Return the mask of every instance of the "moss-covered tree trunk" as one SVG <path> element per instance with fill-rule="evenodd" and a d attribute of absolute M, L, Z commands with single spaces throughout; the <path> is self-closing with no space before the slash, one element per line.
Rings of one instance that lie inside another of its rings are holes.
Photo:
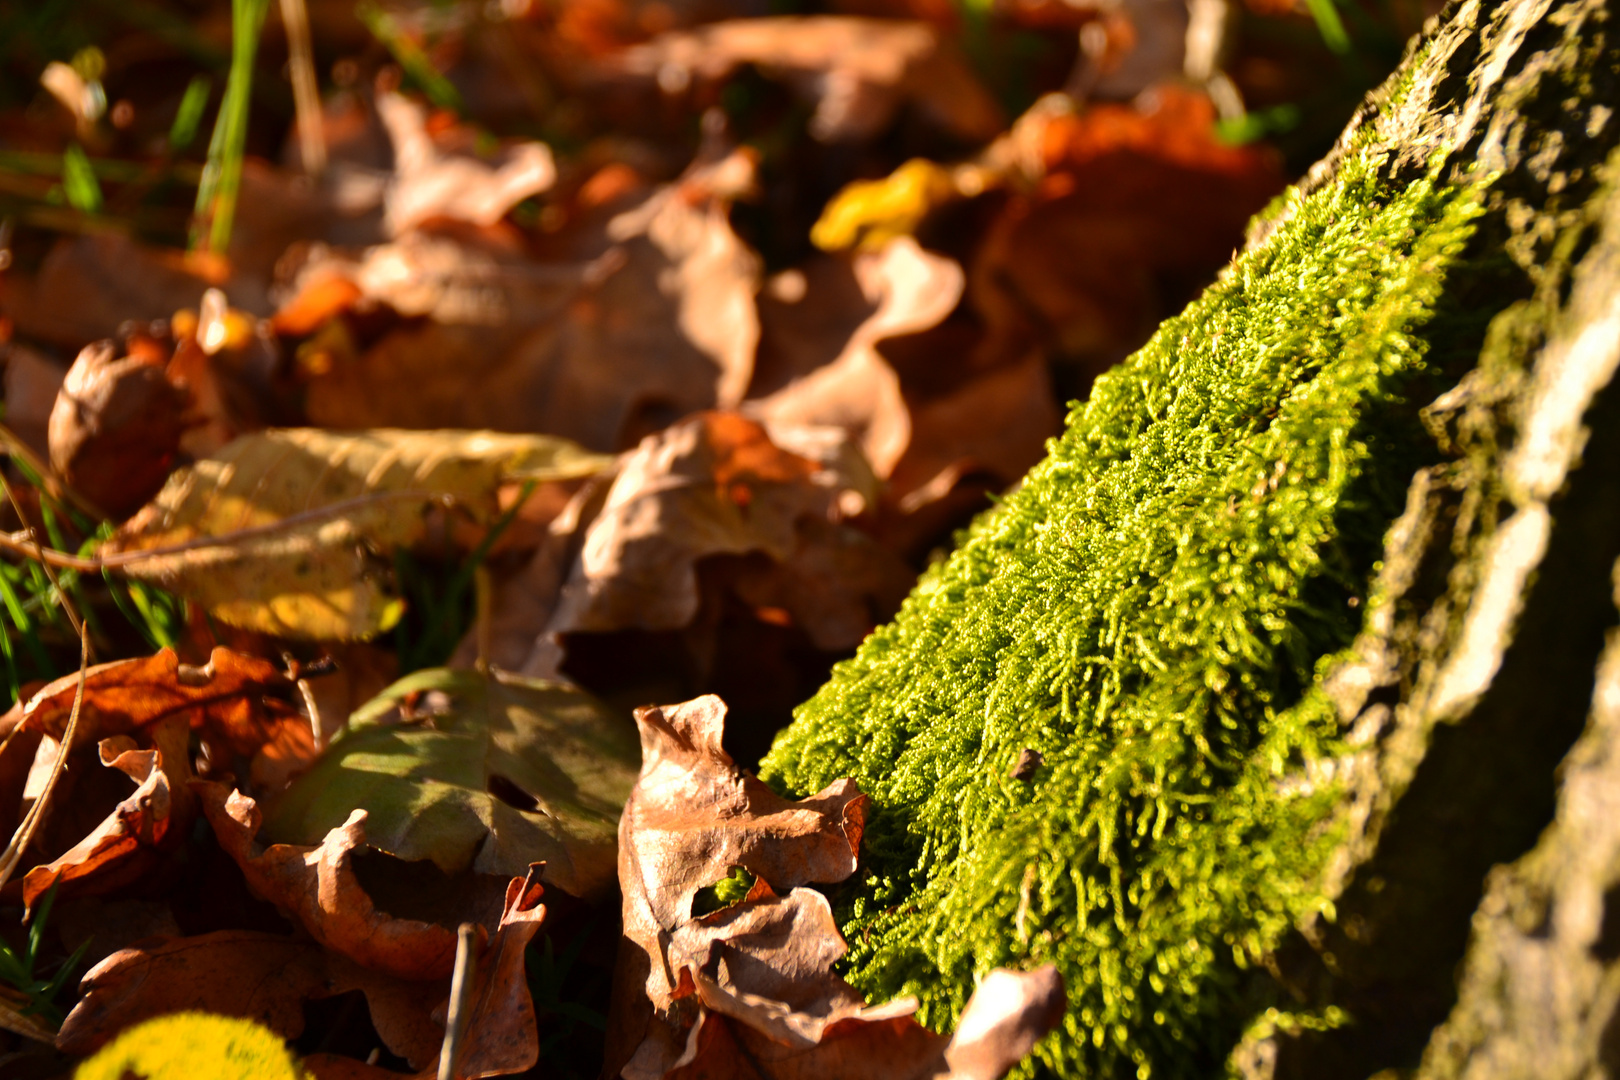
<path fill-rule="evenodd" d="M 1070 1014 L 1038 1051 L 1042 1069 L 1073 1077 L 1368 1077 L 1390 1067 L 1436 1077 L 1583 1076 L 1599 1054 L 1619 1057 L 1620 899 L 1602 910 L 1620 876 L 1620 813 L 1614 658 L 1599 662 L 1618 616 L 1610 580 L 1620 549 L 1620 387 L 1610 385 L 1620 350 L 1620 73 L 1615 0 L 1469 0 L 1451 5 L 1307 182 L 1273 206 L 1222 279 L 1077 405 L 1050 455 L 801 712 L 766 761 L 766 777 L 798 792 L 853 774 L 876 799 L 861 875 L 834 899 L 851 946 L 851 979 L 873 995 L 917 993 L 929 1021 L 948 1021 L 988 967 L 1057 961 L 1070 987 Z M 1026 747 L 1045 762 L 1024 780 L 1009 773 Z"/>

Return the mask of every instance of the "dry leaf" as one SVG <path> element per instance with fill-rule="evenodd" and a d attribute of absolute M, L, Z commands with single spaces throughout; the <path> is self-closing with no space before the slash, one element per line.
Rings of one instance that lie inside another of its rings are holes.
<path fill-rule="evenodd" d="M 499 927 L 479 960 L 470 1005 L 471 1011 L 455 1073 L 466 1080 L 523 1072 L 537 1064 L 539 1054 L 538 1031 L 525 968 L 525 951 L 546 917 L 546 908 L 539 902 L 543 889 L 539 882 L 543 867 L 534 865 L 525 877 L 510 880 Z"/>
<path fill-rule="evenodd" d="M 667 93 L 682 93 L 693 81 L 718 82 L 742 65 L 755 65 L 768 75 L 781 78 L 817 105 L 810 127 L 814 137 L 826 141 L 869 139 L 885 131 L 902 104 L 911 104 L 941 128 L 966 142 L 984 141 L 1000 131 L 1004 121 L 998 105 L 934 29 L 925 24 L 835 16 L 786 16 L 769 18 L 732 19 L 692 29 L 668 32 L 645 44 L 628 49 L 603 66 L 609 70 L 653 80 Z"/>
<path fill-rule="evenodd" d="M 160 847 L 171 848 L 184 841 L 195 814 L 195 801 L 186 786 L 190 776 L 188 751 L 189 727 L 184 716 L 171 716 L 150 727 L 150 738 L 159 748 L 141 751 L 127 734 L 101 740 L 99 751 L 101 765 L 123 772 L 137 783 L 136 790 L 118 804 L 103 822 L 69 850 L 48 864 L 33 867 L 22 880 L 22 901 L 29 910 L 55 885 L 62 896 L 104 894 L 128 886 L 151 866 Z"/>
<path fill-rule="evenodd" d="M 596 894 L 613 882 L 617 818 L 635 778 L 636 746 L 628 722 L 582 691 L 505 674 L 433 669 L 407 676 L 358 713 L 320 761 L 281 798 L 265 832 L 271 840 L 308 844 L 347 821 L 355 805 L 366 807 L 368 844 L 404 860 L 430 859 L 448 874 L 471 868 L 480 873 L 514 876 L 535 862 L 546 862 L 546 881 L 578 897 Z M 431 712 L 417 722 L 388 722 L 388 713 L 422 695 L 430 695 Z"/>
<path fill-rule="evenodd" d="M 48 429 L 50 417 L 65 376 L 65 370 L 37 351 L 15 342 L 0 345 L 0 357 L 4 362 L 3 389 L 6 425 L 31 449 L 43 459 L 49 458 Z"/>
<path fill-rule="evenodd" d="M 217 783 L 198 783 L 197 794 L 222 849 L 240 866 L 252 891 L 296 919 L 317 942 L 370 969 L 405 979 L 429 979 L 447 977 L 455 965 L 456 937 L 452 931 L 434 924 L 394 917 L 378 910 L 356 877 L 351 861 L 354 852 L 366 844 L 366 810 L 356 808 L 342 825 L 331 830 L 318 847 L 275 844 L 263 849 L 253 841 L 263 818 L 254 800 Z"/>
<path fill-rule="evenodd" d="M 92 666 L 86 674 L 85 702 L 73 749 L 77 755 L 108 737 L 126 735 L 151 743 L 164 719 L 182 717 L 201 737 L 209 760 L 224 768 L 237 756 L 251 762 L 248 772 L 257 786 L 272 787 L 305 764 L 315 753 L 307 719 L 274 694 L 291 692 L 286 676 L 266 661 L 216 647 L 207 666 L 181 665 L 172 649 L 151 656 Z M 10 835 L 17 825 L 23 783 L 44 739 L 63 737 L 77 686 L 77 673 L 55 680 L 0 718 L 0 773 L 0 832 Z M 83 773 L 71 761 L 64 785 Z"/>
<path fill-rule="evenodd" d="M 695 894 L 741 866 L 778 887 L 842 881 L 854 871 L 868 800 L 846 779 L 799 803 L 783 799 L 754 777 L 740 772 L 720 745 L 726 706 L 712 694 L 675 707 L 637 709 L 643 756 L 641 774 L 620 822 L 619 878 L 623 894 L 624 929 L 609 1037 L 609 1073 L 639 1053 L 670 1065 L 680 1054 L 679 1025 L 670 1021 L 681 988 L 663 953 L 670 934 L 691 921 Z"/>
<path fill-rule="evenodd" d="M 188 397 L 166 377 L 162 359 L 147 355 L 119 356 L 113 341 L 101 341 L 83 349 L 68 372 L 49 416 L 49 441 L 51 465 L 77 491 L 121 521 L 160 490 L 179 454 Z"/>
<path fill-rule="evenodd" d="M 763 551 L 779 562 L 787 560 L 799 546 L 799 519 L 835 517 L 843 479 L 807 458 L 778 448 L 759 424 L 733 414 L 708 412 L 651 437 L 624 459 L 603 507 L 588 530 L 581 554 L 562 590 L 559 607 L 549 626 L 553 633 L 639 629 L 676 629 L 690 624 L 699 605 L 696 563 L 705 556 Z"/>
<path fill-rule="evenodd" d="M 326 264 L 320 273 L 348 276 L 368 296 L 429 321 L 395 328 L 362 352 L 336 353 L 309 372 L 307 407 L 312 422 L 329 427 L 473 427 L 555 433 L 597 450 L 618 450 L 693 410 L 739 402 L 748 387 L 759 332 L 754 297 L 759 281 L 758 258 L 733 234 L 727 216 L 731 199 L 752 184 L 753 161 L 743 153 L 699 168 L 608 222 L 595 259 L 584 264 L 530 264 L 442 240 L 417 239 L 371 250 L 354 267 Z"/>
<path fill-rule="evenodd" d="M 451 513 L 480 526 L 491 524 L 499 511 L 498 490 L 503 483 L 584 476 L 600 469 L 606 461 L 560 439 L 479 432 L 408 432 L 385 430 L 345 434 L 300 428 L 242 436 L 215 456 L 174 473 L 155 501 L 130 520 L 104 549 L 129 576 L 152 582 L 206 606 L 213 615 L 232 625 L 291 637 L 345 640 L 372 636 L 396 622 L 403 608 L 391 589 L 388 555 L 419 541 L 425 534 L 424 508 L 450 501 Z"/>
<path fill-rule="evenodd" d="M 866 802 L 847 779 L 798 804 L 779 798 L 756 779 L 737 770 L 720 746 L 725 706 L 709 696 L 672 708 L 639 710 L 645 764 L 621 825 L 620 883 L 624 891 L 624 927 L 607 1070 L 632 1080 L 714 1077 L 802 1078 L 995 1080 L 1023 1057 L 1064 1016 L 1063 982 L 1051 965 L 1029 973 L 993 972 L 966 1008 L 955 1040 L 931 1033 L 915 1022 L 911 998 L 872 1008 L 832 969 L 847 948 L 823 894 L 797 886 L 779 897 L 773 886 L 840 881 L 854 870 Z M 699 888 L 721 879 L 736 865 L 758 877 L 744 901 L 694 920 L 691 903 Z"/>
<path fill-rule="evenodd" d="M 231 930 L 146 944 L 117 952 L 87 972 L 81 984 L 82 997 L 62 1025 L 55 1044 L 62 1051 L 79 1057 L 93 1053 L 123 1029 L 153 1017 L 192 1009 L 256 1020 L 290 1040 L 303 1031 L 305 1001 L 359 989 L 365 993 L 376 1030 L 390 1050 L 420 1068 L 437 1056 L 443 1025 L 432 1020 L 433 1007 L 444 1000 L 448 988 L 444 980 L 412 983 L 368 971 L 309 942 L 256 932 Z"/>
<path fill-rule="evenodd" d="M 539 142 L 523 142 L 506 148 L 492 165 L 471 155 L 445 151 L 428 132 L 426 108 L 396 93 L 388 92 L 377 96 L 376 109 L 394 147 L 395 174 L 386 194 L 386 226 L 391 235 L 397 236 L 436 218 L 449 218 L 483 226 L 495 225 L 514 205 L 549 188 L 557 175 L 550 150 Z"/>
<path fill-rule="evenodd" d="M 911 422 L 897 374 L 875 347 L 885 338 L 922 332 L 940 324 L 959 305 L 966 277 L 956 261 L 923 250 L 911 237 L 899 237 L 875 252 L 855 256 L 854 273 L 864 295 L 877 309 L 854 331 L 840 356 L 830 364 L 798 380 L 754 406 L 759 415 L 776 424 L 827 425 L 843 428 L 856 437 L 878 477 L 890 476 L 911 442 Z"/>

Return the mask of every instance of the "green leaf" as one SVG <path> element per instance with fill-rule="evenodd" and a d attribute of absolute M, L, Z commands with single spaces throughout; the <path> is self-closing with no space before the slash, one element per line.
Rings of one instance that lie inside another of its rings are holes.
<path fill-rule="evenodd" d="M 78 143 L 72 143 L 66 148 L 63 158 L 63 184 L 70 205 L 82 212 L 89 214 L 99 213 L 103 206 L 103 196 L 91 164 L 83 148 Z"/>
<path fill-rule="evenodd" d="M 428 668 L 399 681 L 353 715 L 348 728 L 318 762 L 282 797 L 262 834 L 273 843 L 316 844 L 357 806 L 367 809 L 366 833 L 369 844 L 405 860 L 430 859 L 448 874 L 464 870 L 521 877 L 530 862 L 546 861 L 545 881 L 575 895 L 587 896 L 611 885 L 615 878 L 618 816 L 639 772 L 639 741 L 632 722 L 580 690 L 499 672 L 488 673 Z M 432 714 L 416 724 L 391 719 L 407 699 Z"/>

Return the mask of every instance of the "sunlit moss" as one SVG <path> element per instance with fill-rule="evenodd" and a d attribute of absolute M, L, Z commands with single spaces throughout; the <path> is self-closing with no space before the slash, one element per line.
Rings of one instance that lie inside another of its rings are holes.
<path fill-rule="evenodd" d="M 184 1012 L 162 1016 L 126 1030 L 76 1070 L 73 1080 L 120 1080 L 132 1076 L 145 1080 L 304 1080 L 308 1075 L 298 1067 L 281 1037 L 253 1021 L 198 1012 Z"/>
<path fill-rule="evenodd" d="M 1479 207 L 1478 190 L 1423 181 L 1392 190 L 1354 156 L 1329 185 L 1298 202 L 1273 235 L 1096 387 L 1022 486 L 972 528 L 951 558 L 926 575 L 893 623 L 877 631 L 800 712 L 764 764 L 763 775 L 782 788 L 807 793 L 840 776 L 854 776 L 878 807 L 863 845 L 862 875 L 834 897 L 850 945 L 849 978 L 873 999 L 917 994 L 927 1023 L 948 1025 L 989 967 L 1056 961 L 1069 985 L 1066 1024 L 1037 1050 L 1039 1059 L 1065 1077 L 1181 1077 L 1216 1073 L 1237 1036 L 1272 1002 L 1244 975 L 1301 915 L 1325 904 L 1314 884 L 1335 837 L 1322 826 L 1335 793 L 1323 786 L 1278 783 L 1282 774 L 1340 749 L 1338 721 L 1317 685 L 1333 654 L 1351 643 L 1384 530 L 1398 512 L 1412 472 L 1436 454 L 1416 413 L 1454 378 L 1428 349 L 1426 330 L 1458 314 L 1440 311 L 1443 284 L 1459 263 Z M 1046 762 L 1027 783 L 1007 775 L 1026 746 Z"/>

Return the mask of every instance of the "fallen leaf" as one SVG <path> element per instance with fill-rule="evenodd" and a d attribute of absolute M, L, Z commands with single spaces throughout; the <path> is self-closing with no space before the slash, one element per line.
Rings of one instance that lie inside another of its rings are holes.
<path fill-rule="evenodd" d="M 1104 104 L 1081 110 L 1052 107 L 1033 108 L 986 157 L 1018 171 L 1034 192 L 1010 200 L 983 239 L 969 285 L 969 303 L 982 315 L 991 338 L 1039 342 L 1057 363 L 1081 366 L 1092 376 L 1139 347 L 1159 321 L 1189 301 L 1230 257 L 1250 216 L 1283 187 L 1284 179 L 1276 154 L 1264 146 L 1229 146 L 1216 138 L 1214 106 L 1204 94 L 1165 84 L 1127 104 Z"/>
<path fill-rule="evenodd" d="M 248 775 L 261 788 L 272 788 L 306 764 L 315 752 L 308 721 L 280 696 L 292 690 L 285 675 L 269 662 L 216 647 L 207 666 L 183 665 L 169 648 L 151 656 L 96 665 L 86 672 L 85 704 L 63 784 L 72 786 L 85 771 L 76 764 L 104 738 L 127 735 L 166 750 L 158 735 L 165 720 L 179 718 L 201 737 L 206 757 L 222 769 L 239 757 L 249 762 Z M 58 740 L 64 736 L 78 681 L 77 673 L 53 681 L 0 718 L 0 731 L 6 734 L 0 746 L 0 832 L 10 835 L 19 821 L 24 782 L 46 738 Z M 169 774 L 174 781 L 184 752 L 176 742 Z M 58 791 L 58 798 L 72 802 L 70 786 Z"/>
<path fill-rule="evenodd" d="M 877 309 L 855 330 L 838 359 L 751 406 L 759 415 L 778 425 L 828 425 L 843 428 L 858 440 L 876 475 L 888 478 L 911 443 L 911 419 L 902 394 L 899 376 L 877 350 L 877 343 L 886 338 L 925 331 L 938 325 L 959 305 L 966 278 L 956 261 L 924 250 L 910 237 L 899 237 L 877 251 L 856 256 L 853 269 L 862 291 Z"/>
<path fill-rule="evenodd" d="M 359 989 L 365 994 L 376 1030 L 390 1050 L 420 1069 L 437 1055 L 443 1028 L 432 1019 L 433 1007 L 444 1000 L 448 986 L 443 980 L 409 983 L 366 970 L 309 942 L 251 931 L 229 930 L 146 944 L 117 952 L 90 970 L 81 983 L 82 996 L 56 1035 L 56 1048 L 75 1057 L 93 1053 L 122 1030 L 152 1017 L 193 1010 L 253 1019 L 291 1040 L 304 1030 L 303 1002 Z"/>
<path fill-rule="evenodd" d="M 355 808 L 343 824 L 329 831 L 319 846 L 275 844 L 263 848 L 253 842 L 263 818 L 254 800 L 217 783 L 199 782 L 196 789 L 204 812 L 222 849 L 240 866 L 251 890 L 297 920 L 319 944 L 350 958 L 362 966 L 404 979 L 433 979 L 448 976 L 453 969 L 457 944 L 455 933 L 441 925 L 393 917 L 377 908 L 357 878 L 350 859 L 366 842 L 367 810 Z"/>
<path fill-rule="evenodd" d="M 814 137 L 827 142 L 870 139 L 884 132 L 903 103 L 912 105 L 946 132 L 968 143 L 992 138 L 1005 123 L 998 105 L 936 30 L 927 24 L 837 16 L 781 16 L 727 20 L 688 30 L 670 31 L 602 62 L 605 70 L 652 80 L 666 93 L 681 93 L 694 81 L 719 82 L 743 64 L 756 66 L 769 76 L 780 78 L 817 106 L 809 127 Z"/>
<path fill-rule="evenodd" d="M 697 563 L 707 556 L 762 551 L 781 564 L 793 559 L 803 543 L 802 521 L 838 521 L 840 500 L 851 491 L 861 506 L 872 493 L 856 478 L 779 447 L 760 424 L 731 413 L 704 413 L 651 437 L 623 460 L 603 506 L 587 530 L 581 552 L 560 592 L 558 607 L 547 628 L 553 634 L 626 629 L 677 629 L 690 624 L 699 607 Z M 867 631 L 865 624 L 854 639 L 819 632 L 818 623 L 807 627 L 814 639 L 837 638 L 823 647 L 848 647 Z M 865 604 L 860 596 L 852 598 L 866 616 Z"/>
<path fill-rule="evenodd" d="M 140 244 L 121 233 L 91 233 L 57 240 L 33 280 L 7 280 L 5 312 L 24 336 L 74 350 L 101 339 L 114 338 L 124 321 L 165 319 L 181 308 L 195 305 L 204 291 L 216 282 L 207 263 L 187 259 L 184 253 Z"/>
<path fill-rule="evenodd" d="M 1020 1060 L 1063 1018 L 1063 982 L 1052 965 L 1027 973 L 993 971 L 966 1007 L 955 1039 L 932 1033 L 915 1022 L 912 998 L 871 1007 L 833 969 L 847 949 L 824 895 L 801 884 L 843 880 L 855 867 L 866 800 L 847 779 L 798 804 L 782 800 L 752 776 L 740 773 L 719 746 L 725 706 L 712 696 L 669 708 L 638 710 L 644 753 L 643 770 L 622 822 L 620 867 L 625 929 L 614 1014 L 610 1020 L 608 1075 L 617 1071 L 627 1080 L 695 1080 L 700 1077 L 814 1078 L 995 1080 Z M 743 901 L 693 919 L 691 902 L 701 886 L 720 880 L 736 865 L 757 875 Z M 775 884 L 795 886 L 778 896 Z"/>
<path fill-rule="evenodd" d="M 378 94 L 374 105 L 393 145 L 395 172 L 386 194 L 386 227 L 391 235 L 397 236 L 436 218 L 449 218 L 484 226 L 494 225 L 516 204 L 549 188 L 557 176 L 550 150 L 542 143 L 527 141 L 506 147 L 495 161 L 487 164 L 478 157 L 439 146 L 427 127 L 427 109 L 395 92 Z"/>
<path fill-rule="evenodd" d="M 189 397 L 166 377 L 163 360 L 149 355 L 121 356 L 111 340 L 94 343 L 81 351 L 64 379 L 49 418 L 50 463 L 69 485 L 120 521 L 139 508 L 161 488 L 178 456 Z"/>
<path fill-rule="evenodd" d="M 726 705 L 712 694 L 678 706 L 636 710 L 642 745 L 642 769 L 619 826 L 619 876 L 623 897 L 624 934 L 616 978 L 606 1074 L 611 1075 L 638 1054 L 661 1062 L 657 1076 L 680 1056 L 682 1024 L 670 1021 L 681 988 L 664 952 L 670 934 L 690 922 L 696 894 L 740 865 L 777 888 L 842 881 L 854 871 L 868 800 L 846 779 L 798 803 L 781 798 L 755 777 L 739 771 L 721 745 Z"/>
<path fill-rule="evenodd" d="M 6 425 L 31 449 L 42 458 L 49 457 L 48 434 L 49 420 L 66 373 L 60 365 L 46 358 L 42 353 L 15 342 L 0 345 L 0 357 L 4 362 L 3 388 Z"/>
<path fill-rule="evenodd" d="M 546 907 L 538 902 L 544 890 L 538 881 L 544 868 L 535 864 L 523 878 L 513 878 L 509 884 L 500 923 L 488 947 L 479 958 L 469 1005 L 471 1012 L 456 1065 L 456 1075 L 467 1080 L 522 1072 L 535 1066 L 539 1056 L 538 1029 L 525 966 L 525 951 L 546 918 Z"/>
<path fill-rule="evenodd" d="M 477 432 L 410 432 L 382 430 L 344 434 L 291 428 L 241 437 L 215 456 L 175 472 L 155 500 L 122 527 L 101 555 L 131 577 L 151 582 L 201 604 L 224 623 L 284 636 L 346 640 L 369 637 L 393 625 L 403 609 L 391 586 L 387 555 L 419 541 L 426 532 L 424 508 L 448 502 L 452 512 L 480 527 L 490 524 L 499 512 L 498 490 L 503 483 L 586 476 L 606 463 L 561 439 Z"/>
<path fill-rule="evenodd" d="M 361 352 L 333 357 L 308 374 L 307 411 L 312 422 L 328 427 L 472 427 L 553 433 L 598 450 L 620 450 L 695 409 L 736 405 L 748 388 L 759 331 L 754 299 L 759 284 L 759 260 L 733 232 L 727 219 L 731 200 L 753 183 L 753 159 L 741 153 L 701 167 L 605 223 L 596 255 L 584 263 L 535 264 L 474 249 L 442 238 L 412 238 L 370 251 L 349 268 L 327 263 L 319 273 L 347 275 L 369 297 L 427 321 L 396 327 Z"/>
<path fill-rule="evenodd" d="M 636 747 L 628 724 L 581 690 L 505 674 L 431 669 L 401 679 L 356 715 L 318 763 L 280 799 L 264 833 L 275 841 L 308 844 L 347 821 L 354 806 L 365 806 L 367 843 L 404 860 L 430 859 L 448 874 L 471 868 L 480 873 L 516 876 L 534 862 L 546 862 L 546 881 L 576 896 L 594 895 L 613 882 L 616 821 L 635 778 Z M 420 695 L 428 695 L 433 710 L 418 722 L 388 722 L 387 715 Z"/>
<path fill-rule="evenodd" d="M 129 736 L 113 736 L 100 743 L 101 765 L 125 773 L 138 785 L 94 831 L 52 862 L 30 869 L 21 882 L 24 908 L 32 909 L 42 896 L 56 886 L 62 896 L 104 894 L 129 885 L 148 869 L 158 850 L 171 836 L 183 842 L 195 813 L 195 803 L 185 784 L 191 778 L 187 751 L 189 729 L 184 717 L 170 716 L 152 727 L 150 736 L 159 749 L 140 750 Z"/>

